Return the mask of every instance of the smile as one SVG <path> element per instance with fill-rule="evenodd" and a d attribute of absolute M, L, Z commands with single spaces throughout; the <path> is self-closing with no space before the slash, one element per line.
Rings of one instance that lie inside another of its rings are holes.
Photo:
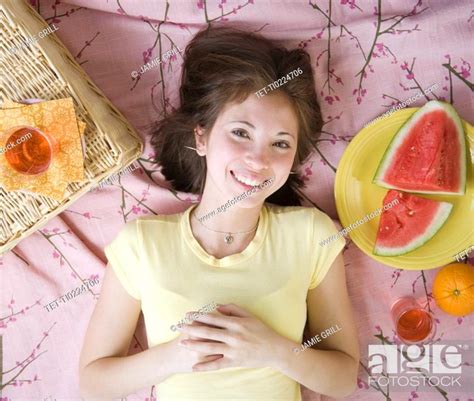
<path fill-rule="evenodd" d="M 267 182 L 268 181 L 270 181 L 270 179 L 260 180 L 254 179 L 240 174 L 233 171 L 231 171 L 231 175 L 240 183 L 250 187 L 255 187 L 260 186 Z"/>

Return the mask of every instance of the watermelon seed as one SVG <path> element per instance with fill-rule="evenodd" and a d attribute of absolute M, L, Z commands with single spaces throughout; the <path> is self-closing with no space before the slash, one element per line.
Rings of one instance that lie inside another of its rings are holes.
<path fill-rule="evenodd" d="M 409 216 L 413 216 L 414 215 L 414 211 L 413 210 L 409 210 L 408 213 Z"/>
<path fill-rule="evenodd" d="M 416 150 L 415 149 L 415 146 L 413 146 L 409 149 L 412 151 Z"/>
<path fill-rule="evenodd" d="M 385 226 L 385 230 L 389 230 L 389 226 Z"/>

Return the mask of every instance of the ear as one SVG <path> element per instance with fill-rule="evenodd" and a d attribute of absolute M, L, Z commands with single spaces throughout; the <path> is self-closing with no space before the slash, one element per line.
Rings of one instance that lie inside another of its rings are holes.
<path fill-rule="evenodd" d="M 204 136 L 204 130 L 199 126 L 198 126 L 194 129 L 194 133 L 195 139 L 197 152 L 199 156 L 204 156 L 206 153 L 206 146 L 207 138 L 205 134 Z"/>

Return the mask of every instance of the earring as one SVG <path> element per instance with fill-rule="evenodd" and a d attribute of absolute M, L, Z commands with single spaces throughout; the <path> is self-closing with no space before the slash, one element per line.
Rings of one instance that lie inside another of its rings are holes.
<path fill-rule="evenodd" d="M 203 154 L 201 154 L 199 150 L 195 148 L 187 146 L 184 147 L 195 151 L 201 157 L 205 155 Z M 198 132 L 201 131 L 196 128 L 193 129 L 194 134 L 198 136 L 202 136 L 202 132 Z"/>
<path fill-rule="evenodd" d="M 185 148 L 196 151 L 197 154 L 202 157 L 203 156 L 205 155 L 199 153 L 199 150 L 193 147 L 188 146 L 184 146 Z"/>

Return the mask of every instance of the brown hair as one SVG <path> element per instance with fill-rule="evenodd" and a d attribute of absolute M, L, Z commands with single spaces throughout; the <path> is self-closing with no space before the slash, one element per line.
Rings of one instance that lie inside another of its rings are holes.
<path fill-rule="evenodd" d="M 201 193 L 204 187 L 206 172 L 205 157 L 201 157 L 184 146 L 195 147 L 194 128 L 199 126 L 207 131 L 211 130 L 220 112 L 228 102 L 242 102 L 250 95 L 294 70 L 301 69 L 304 73 L 288 81 L 277 90 L 287 95 L 292 103 L 299 122 L 298 143 L 293 169 L 297 169 L 316 147 L 316 142 L 322 127 L 322 119 L 314 87 L 314 80 L 308 53 L 301 49 L 288 50 L 259 35 L 243 32 L 229 28 L 211 28 L 200 32 L 191 40 L 185 50 L 180 93 L 180 107 L 171 115 L 159 122 L 152 132 L 151 143 L 155 152 L 155 161 L 161 165 L 165 178 L 170 181 L 175 189 L 184 192 Z M 302 179 L 296 174 L 292 174 L 281 188 L 270 196 L 266 201 L 280 205 L 300 205 L 297 189 L 304 186 Z"/>

